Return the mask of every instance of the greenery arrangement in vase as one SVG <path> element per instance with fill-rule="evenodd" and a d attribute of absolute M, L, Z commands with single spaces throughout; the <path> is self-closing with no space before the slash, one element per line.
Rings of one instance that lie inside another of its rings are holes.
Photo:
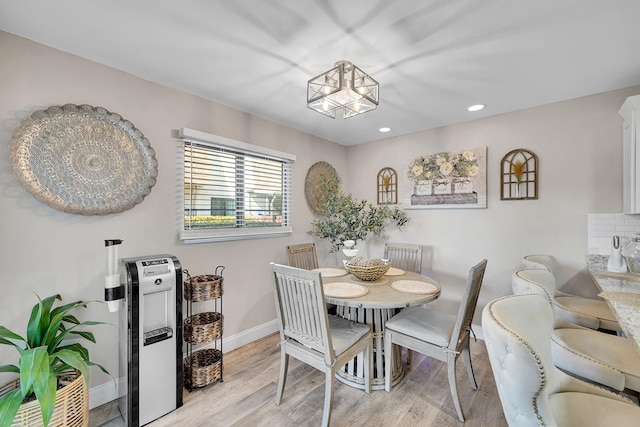
<path fill-rule="evenodd" d="M 323 179 L 321 184 L 324 188 L 326 196 L 326 216 L 318 217 L 312 222 L 312 229 L 309 234 L 328 242 L 330 246 L 330 252 L 338 252 L 343 245 L 345 241 L 363 241 L 371 235 L 382 237 L 387 226 L 393 226 L 401 228 L 407 224 L 409 219 L 403 209 L 386 205 L 375 206 L 366 200 L 357 200 L 350 194 L 344 193 L 340 188 L 340 178 Z"/>
<path fill-rule="evenodd" d="M 0 365 L 0 372 L 16 373 L 20 375 L 19 386 L 0 398 L 0 426 L 10 426 L 23 403 L 37 398 L 41 409 L 43 426 L 47 426 L 53 414 L 61 373 L 74 368 L 81 373 L 86 384 L 88 383 L 90 366 L 97 366 L 104 372 L 109 374 L 104 367 L 90 361 L 88 350 L 78 342 L 70 343 L 64 340 L 74 337 L 82 338 L 95 343 L 95 337 L 91 332 L 76 329 L 79 327 L 106 324 L 104 322 L 90 321 L 81 322 L 74 316 L 68 313 L 73 309 L 87 306 L 88 302 L 78 301 L 54 307 L 55 300 L 61 300 L 61 295 L 57 294 L 44 299 L 38 298 L 38 302 L 33 308 L 27 324 L 25 338 L 0 325 L 0 344 L 12 346 L 17 350 L 20 356 L 18 365 Z"/>

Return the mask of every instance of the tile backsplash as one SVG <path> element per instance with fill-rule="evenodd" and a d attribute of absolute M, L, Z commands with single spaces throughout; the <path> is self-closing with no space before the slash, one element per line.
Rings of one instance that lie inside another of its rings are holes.
<path fill-rule="evenodd" d="M 612 239 L 612 235 L 618 235 L 622 244 L 633 234 L 640 231 L 640 215 L 614 214 L 588 214 L 588 254 L 607 255 L 611 255 Z"/>

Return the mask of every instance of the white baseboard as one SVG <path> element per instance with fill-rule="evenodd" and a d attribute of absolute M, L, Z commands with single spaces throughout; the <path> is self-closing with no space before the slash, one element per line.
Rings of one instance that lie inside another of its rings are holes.
<path fill-rule="evenodd" d="M 109 381 L 100 385 L 93 387 L 89 389 L 89 410 L 117 399 L 117 389 L 116 382 L 120 381 L 116 379 L 116 381 Z"/>
<path fill-rule="evenodd" d="M 234 335 L 224 338 L 222 342 L 223 353 L 226 353 L 236 349 L 278 331 L 278 326 L 277 319 L 274 320 Z M 89 399 L 90 409 L 100 406 L 118 398 L 116 382 L 119 382 L 123 379 L 118 379 L 115 381 L 109 381 L 100 385 L 93 387 L 89 390 Z M 201 348 L 208 348 L 206 346 Z"/>

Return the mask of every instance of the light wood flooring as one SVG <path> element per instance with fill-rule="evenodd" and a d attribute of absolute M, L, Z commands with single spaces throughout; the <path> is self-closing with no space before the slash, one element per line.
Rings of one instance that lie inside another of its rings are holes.
<path fill-rule="evenodd" d="M 317 426 L 321 424 L 324 394 L 324 376 L 318 371 L 290 357 L 288 377 L 282 404 L 278 407 L 274 404 L 280 363 L 277 333 L 224 355 L 224 381 L 190 392 L 184 391 L 184 406 L 147 425 L 151 427 L 256 426 L 282 427 L 291 426 Z M 458 387 L 466 420 L 464 424 L 458 422 L 449 389 L 445 364 L 414 352 L 411 366 L 401 381 L 391 392 L 373 391 L 368 395 L 336 380 L 331 423 L 332 427 L 349 426 L 386 426 L 447 426 L 464 427 L 485 426 L 498 427 L 507 425 L 503 413 L 483 341 L 471 342 L 472 361 L 479 389 L 472 391 L 462 359 L 457 363 Z M 113 402 L 90 411 L 90 426 L 115 427 L 125 426 Z"/>

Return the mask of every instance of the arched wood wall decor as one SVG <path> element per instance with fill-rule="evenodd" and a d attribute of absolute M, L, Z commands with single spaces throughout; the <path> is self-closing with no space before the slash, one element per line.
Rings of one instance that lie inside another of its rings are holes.
<path fill-rule="evenodd" d="M 531 151 L 524 149 L 515 149 L 506 154 L 502 159 L 501 164 L 501 200 L 525 200 L 538 199 L 538 160 L 536 155 Z"/>
<path fill-rule="evenodd" d="M 398 204 L 398 179 L 396 171 L 390 167 L 385 167 L 378 172 L 377 179 L 377 204 Z"/>

